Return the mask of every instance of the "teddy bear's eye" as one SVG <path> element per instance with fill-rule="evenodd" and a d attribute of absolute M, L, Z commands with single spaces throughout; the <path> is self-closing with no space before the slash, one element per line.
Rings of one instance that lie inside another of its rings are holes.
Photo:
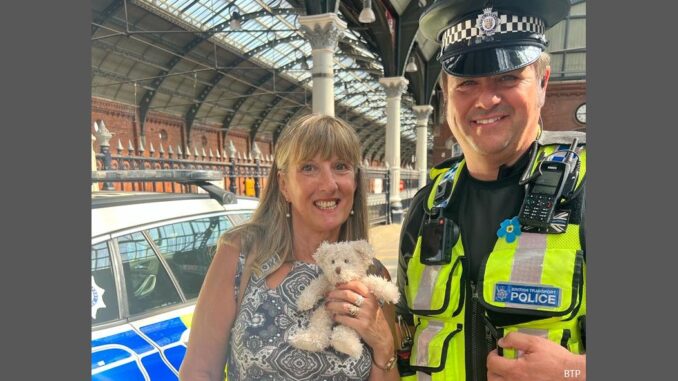
<path fill-rule="evenodd" d="M 347 264 L 350 262 L 348 261 L 350 260 L 346 259 L 343 261 Z"/>
<path fill-rule="evenodd" d="M 334 264 L 335 264 L 335 260 L 332 260 L 331 263 Z"/>

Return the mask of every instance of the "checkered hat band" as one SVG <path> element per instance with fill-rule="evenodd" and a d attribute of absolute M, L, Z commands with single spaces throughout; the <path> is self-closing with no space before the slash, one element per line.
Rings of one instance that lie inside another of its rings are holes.
<path fill-rule="evenodd" d="M 526 33 L 524 32 L 539 34 L 543 35 L 545 31 L 545 25 L 543 21 L 535 17 L 508 15 L 504 14 L 500 14 L 498 18 L 498 24 L 494 32 L 496 34 L 519 33 Z M 476 27 L 476 19 L 469 19 L 455 25 L 445 31 L 443 35 L 441 43 L 443 49 L 449 45 L 468 40 L 477 37 L 483 37 L 480 29 Z"/>

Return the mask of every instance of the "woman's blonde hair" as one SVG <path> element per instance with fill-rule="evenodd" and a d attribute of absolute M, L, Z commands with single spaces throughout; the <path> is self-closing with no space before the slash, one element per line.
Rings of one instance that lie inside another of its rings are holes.
<path fill-rule="evenodd" d="M 293 239 L 291 219 L 286 217 L 289 207 L 280 189 L 278 182 L 278 172 L 284 172 L 294 164 L 315 158 L 318 154 L 324 160 L 336 157 L 351 164 L 355 171 L 356 189 L 352 208 L 354 212 L 340 227 L 339 241 L 367 239 L 368 233 L 368 223 L 365 180 L 361 169 L 361 147 L 359 139 L 354 129 L 341 119 L 327 115 L 309 114 L 295 120 L 283 130 L 275 148 L 274 160 L 268 178 L 267 184 L 258 206 L 250 221 L 223 234 L 218 245 L 222 245 L 239 237 L 242 251 L 256 257 L 247 262 L 252 263 L 251 269 L 245 269 L 246 272 L 252 271 L 260 276 L 265 276 L 274 271 L 284 262 L 293 261 Z M 262 268 L 270 258 L 275 258 L 275 263 L 272 267 Z"/>

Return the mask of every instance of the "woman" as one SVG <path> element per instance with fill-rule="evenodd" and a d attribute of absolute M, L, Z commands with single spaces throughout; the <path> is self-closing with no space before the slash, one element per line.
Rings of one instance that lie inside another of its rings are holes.
<path fill-rule="evenodd" d="M 300 292 L 321 272 L 311 256 L 323 241 L 331 242 L 367 239 L 367 211 L 363 178 L 360 174 L 360 142 L 353 129 L 337 118 L 313 114 L 301 118 L 283 130 L 277 145 L 267 187 L 260 204 L 251 221 L 227 233 L 222 237 L 200 293 L 194 314 L 186 357 L 180 370 L 181 380 L 222 380 L 227 360 L 229 380 L 399 380 L 397 369 L 386 369 L 395 352 L 392 330 L 393 306 L 380 307 L 378 302 L 362 283 L 354 280 L 327 295 L 326 306 L 333 313 L 336 322 L 355 329 L 366 345 L 361 358 L 353 359 L 330 348 L 322 352 L 309 352 L 294 348 L 286 341 L 290 335 L 307 325 L 310 312 L 297 312 L 296 301 Z M 379 264 L 383 276 L 389 273 Z M 358 305 L 358 313 L 349 314 Z"/>

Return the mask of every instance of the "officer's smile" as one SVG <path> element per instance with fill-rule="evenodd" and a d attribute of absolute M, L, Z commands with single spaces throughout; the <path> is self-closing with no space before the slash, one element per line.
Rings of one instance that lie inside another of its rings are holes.
<path fill-rule="evenodd" d="M 472 125 L 477 126 L 487 127 L 491 127 L 497 124 L 501 121 L 508 117 L 508 115 L 497 115 L 497 116 L 478 118 L 480 119 L 475 119 L 471 120 Z"/>
<path fill-rule="evenodd" d="M 494 117 L 496 118 L 491 118 L 478 120 L 474 121 L 475 123 L 480 124 L 488 124 L 493 123 L 500 120 L 503 117 Z"/>

